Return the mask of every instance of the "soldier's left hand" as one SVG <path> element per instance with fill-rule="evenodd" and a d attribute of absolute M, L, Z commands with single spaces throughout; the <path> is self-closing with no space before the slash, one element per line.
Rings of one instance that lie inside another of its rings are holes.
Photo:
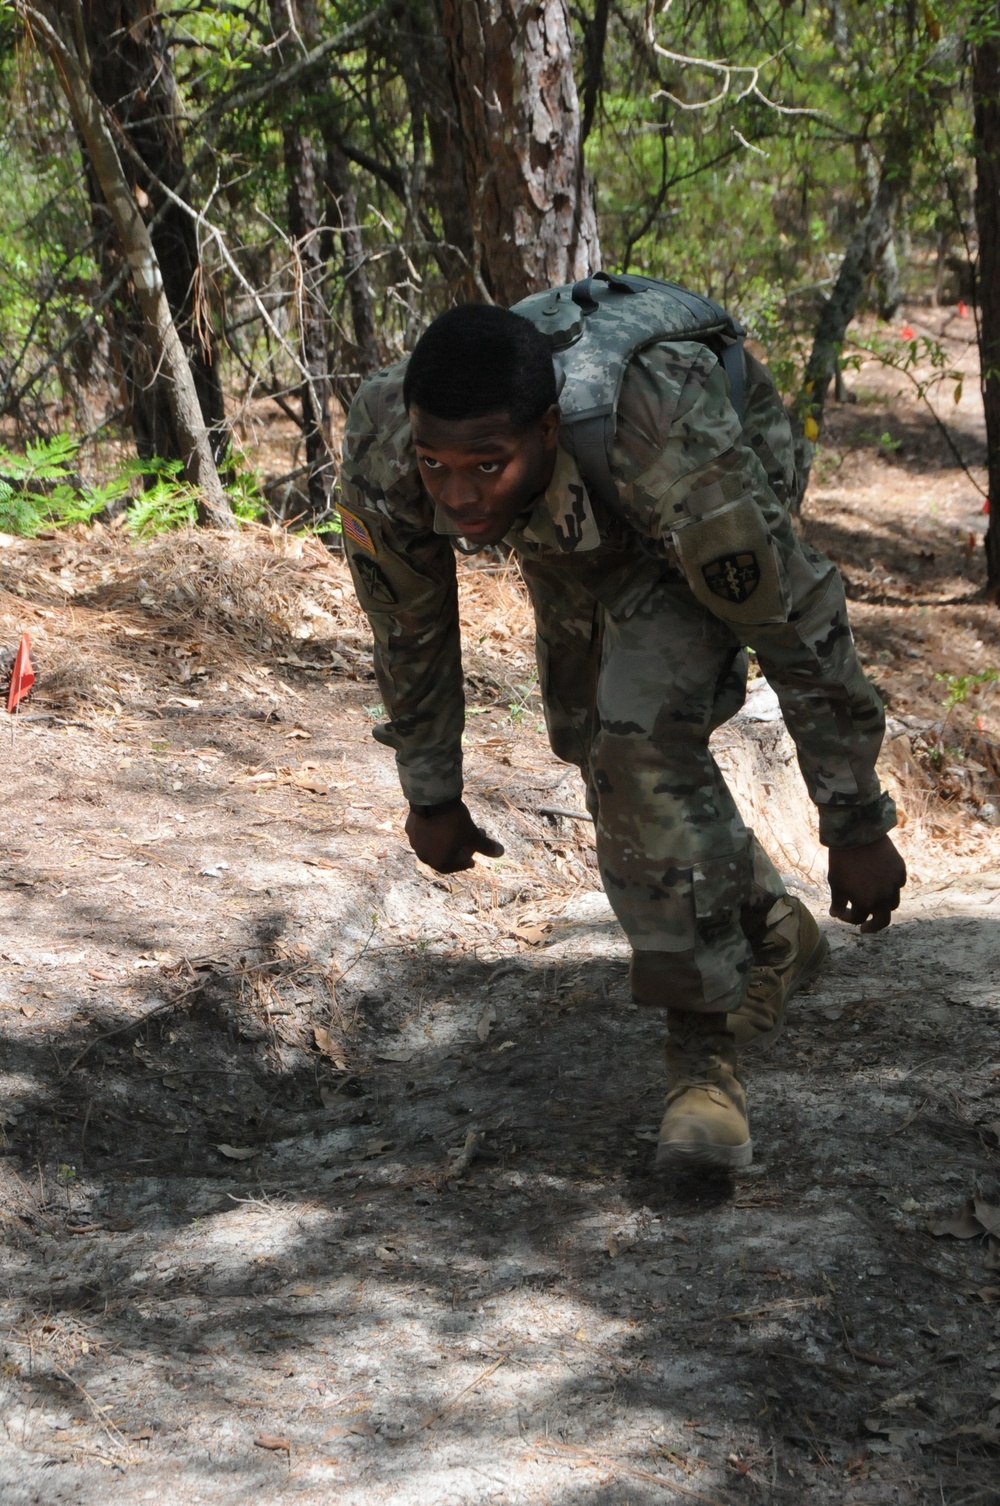
<path fill-rule="evenodd" d="M 830 914 L 836 918 L 861 927 L 863 933 L 877 932 L 890 924 L 892 912 L 900 905 L 900 891 L 905 884 L 907 875 L 905 862 L 889 837 L 884 835 L 872 843 L 850 848 L 830 848 L 828 874 L 831 892 Z"/>

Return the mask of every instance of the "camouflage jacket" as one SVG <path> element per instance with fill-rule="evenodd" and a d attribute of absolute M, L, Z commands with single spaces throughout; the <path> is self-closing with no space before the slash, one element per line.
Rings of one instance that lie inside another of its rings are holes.
<path fill-rule="evenodd" d="M 881 792 L 874 768 L 884 730 L 883 706 L 857 660 L 839 573 L 829 561 L 794 535 L 786 505 L 794 490 L 793 438 L 767 371 L 747 353 L 748 405 L 743 427 L 731 406 L 723 367 L 705 344 L 666 341 L 643 349 L 628 365 L 619 401 L 611 470 L 619 495 L 616 509 L 591 498 L 571 455 L 560 449 L 553 479 L 506 537 L 518 555 L 559 560 L 615 616 L 631 614 L 666 572 L 677 573 L 706 608 L 730 624 L 737 638 L 752 648 L 777 695 L 811 796 L 820 809 L 820 841 L 838 847 L 870 842 L 896 824 L 892 800 Z M 395 749 L 401 786 L 411 805 L 443 803 L 461 792 L 464 701 L 452 526 L 437 513 L 420 481 L 402 396 L 403 362 L 365 381 L 352 404 L 345 431 L 341 486 L 343 537 L 356 589 L 374 633 L 376 673 L 389 719 L 373 735 Z"/>

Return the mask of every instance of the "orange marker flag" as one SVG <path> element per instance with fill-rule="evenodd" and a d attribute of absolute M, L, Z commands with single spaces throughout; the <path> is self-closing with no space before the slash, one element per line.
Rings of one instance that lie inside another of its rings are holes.
<path fill-rule="evenodd" d="M 34 685 L 36 679 L 30 656 L 30 645 L 29 636 L 25 633 L 21 638 L 13 665 L 7 704 L 7 713 L 12 713 Z"/>

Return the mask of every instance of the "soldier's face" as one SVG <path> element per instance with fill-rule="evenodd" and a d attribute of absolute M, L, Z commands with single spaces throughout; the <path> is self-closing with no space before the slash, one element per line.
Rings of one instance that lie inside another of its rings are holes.
<path fill-rule="evenodd" d="M 558 406 L 551 407 L 541 419 L 526 429 L 514 429 L 506 412 L 466 420 L 443 420 L 430 416 L 414 405 L 409 414 L 421 478 L 431 498 L 468 541 L 483 545 L 499 542 L 510 530 L 519 514 L 550 482 L 555 464 L 560 416 Z"/>

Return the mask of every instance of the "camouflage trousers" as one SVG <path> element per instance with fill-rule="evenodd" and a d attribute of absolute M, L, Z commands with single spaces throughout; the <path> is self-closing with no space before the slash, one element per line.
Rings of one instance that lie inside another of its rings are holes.
<path fill-rule="evenodd" d="M 587 783 L 588 806 L 595 820 L 599 868 L 607 897 L 632 946 L 631 985 L 637 1002 L 697 1012 L 731 1011 L 740 1004 L 750 971 L 752 938 L 763 929 L 766 913 L 785 890 L 777 871 L 744 823 L 708 745 L 709 735 L 738 711 L 745 698 L 748 655 L 731 628 L 699 604 L 682 581 L 665 578 L 633 614 L 621 620 L 604 609 L 565 566 L 522 557 L 521 567 L 535 610 L 539 676 L 550 743 L 558 758 L 579 766 Z"/>

